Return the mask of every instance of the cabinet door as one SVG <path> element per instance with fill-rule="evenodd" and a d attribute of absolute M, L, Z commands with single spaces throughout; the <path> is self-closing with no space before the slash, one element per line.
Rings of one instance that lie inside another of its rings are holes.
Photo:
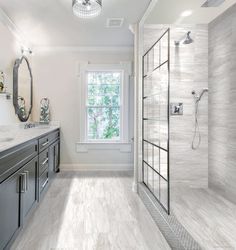
<path fill-rule="evenodd" d="M 49 178 L 53 178 L 53 177 L 55 174 L 54 167 L 55 169 L 55 144 L 52 144 L 49 148 Z"/>
<path fill-rule="evenodd" d="M 49 178 L 53 177 L 54 176 L 57 171 L 58 173 L 60 158 L 59 159 L 60 155 L 60 147 L 59 140 L 57 141 L 53 144 L 50 146 L 49 151 Z"/>
<path fill-rule="evenodd" d="M 23 208 L 22 211 L 22 218 L 24 221 L 24 219 L 27 215 L 33 206 L 37 201 L 37 194 L 38 180 L 37 175 L 38 177 L 38 159 L 36 156 L 35 158 L 25 165 L 21 172 L 24 178 L 23 188 L 22 193 L 22 204 Z"/>
<path fill-rule="evenodd" d="M 18 230 L 20 227 L 20 191 L 19 193 L 20 188 L 21 178 L 19 173 L 16 173 L 8 179 L 4 181 L 4 182 L 0 184 L 0 249 L 3 249 Z"/>
<path fill-rule="evenodd" d="M 60 157 L 60 141 L 58 140 L 55 145 L 55 151 L 54 149 L 55 155 L 55 161 L 54 165 L 55 163 L 54 168 L 55 172 L 58 172 L 59 171 Z"/>

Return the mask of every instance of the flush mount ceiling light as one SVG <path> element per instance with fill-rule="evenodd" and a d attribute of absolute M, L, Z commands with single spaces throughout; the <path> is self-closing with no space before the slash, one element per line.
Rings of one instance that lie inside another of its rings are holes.
<path fill-rule="evenodd" d="M 185 11 L 181 13 L 182 18 L 183 17 L 186 17 L 191 16 L 193 12 L 191 11 L 193 10 L 185 10 Z"/>
<path fill-rule="evenodd" d="M 92 18 L 97 16 L 100 15 L 102 8 L 102 0 L 73 0 L 72 5 L 74 15 L 81 18 Z"/>

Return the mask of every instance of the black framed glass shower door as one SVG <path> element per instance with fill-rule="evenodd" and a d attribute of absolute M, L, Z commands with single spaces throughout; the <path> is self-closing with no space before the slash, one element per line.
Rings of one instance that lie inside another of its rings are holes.
<path fill-rule="evenodd" d="M 143 56 L 143 83 L 142 90 L 143 94 L 142 107 L 142 163 L 142 181 L 155 197 L 163 208 L 169 215 L 170 211 L 170 189 L 169 166 L 169 103 L 170 61 L 170 31 L 168 28 Z"/>

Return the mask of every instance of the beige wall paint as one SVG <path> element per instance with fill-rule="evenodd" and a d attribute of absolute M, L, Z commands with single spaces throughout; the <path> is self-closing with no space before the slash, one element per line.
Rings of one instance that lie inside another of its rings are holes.
<path fill-rule="evenodd" d="M 208 98 L 206 94 L 199 105 L 199 116 L 200 128 L 202 135 L 202 143 L 199 149 L 195 151 L 191 149 L 191 144 L 194 127 L 194 102 L 192 94 L 192 90 L 200 91 L 204 88 L 208 87 L 208 30 L 207 25 L 154 25 L 150 26 L 146 25 L 144 31 L 144 50 L 146 51 L 160 36 L 169 26 L 171 35 L 170 42 L 170 102 L 182 102 L 184 105 L 184 116 L 170 116 L 170 169 L 171 187 L 181 186 L 204 187 L 208 187 Z M 181 45 L 177 49 L 174 44 L 174 40 L 179 40 L 188 30 L 192 31 L 192 36 L 195 43 L 188 45 Z"/>
<path fill-rule="evenodd" d="M 82 52 L 65 50 L 63 51 L 38 51 L 36 49 L 34 59 L 34 105 L 33 118 L 35 121 L 39 120 L 39 105 L 41 98 L 46 97 L 50 98 L 50 104 L 51 120 L 59 121 L 61 125 L 61 160 L 64 167 L 76 169 L 81 168 L 86 169 L 91 168 L 106 169 L 116 168 L 121 168 L 125 169 L 133 167 L 133 153 L 124 153 L 112 148 L 109 150 L 90 150 L 86 153 L 76 153 L 76 142 L 79 142 L 79 133 L 81 121 L 79 119 L 80 100 L 78 71 L 77 67 L 77 63 L 87 61 L 96 64 L 115 64 L 124 61 L 133 61 L 133 53 L 124 51 L 116 52 L 92 51 Z M 133 84 L 131 81 L 130 98 L 129 138 L 133 138 Z"/>

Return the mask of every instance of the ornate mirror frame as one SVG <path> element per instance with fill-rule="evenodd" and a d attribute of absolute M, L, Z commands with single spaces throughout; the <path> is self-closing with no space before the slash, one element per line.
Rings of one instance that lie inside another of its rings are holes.
<path fill-rule="evenodd" d="M 15 109 L 15 113 L 16 113 L 18 117 L 21 122 L 25 122 L 28 120 L 32 110 L 33 104 L 33 78 L 31 68 L 28 60 L 27 57 L 23 56 L 19 59 L 16 59 L 15 62 L 13 69 L 13 105 Z M 24 59 L 26 61 L 29 72 L 30 78 L 30 106 L 28 112 L 29 113 L 25 116 L 22 116 L 22 113 L 19 106 L 18 101 L 19 96 L 18 95 L 18 74 L 19 68 Z"/>

